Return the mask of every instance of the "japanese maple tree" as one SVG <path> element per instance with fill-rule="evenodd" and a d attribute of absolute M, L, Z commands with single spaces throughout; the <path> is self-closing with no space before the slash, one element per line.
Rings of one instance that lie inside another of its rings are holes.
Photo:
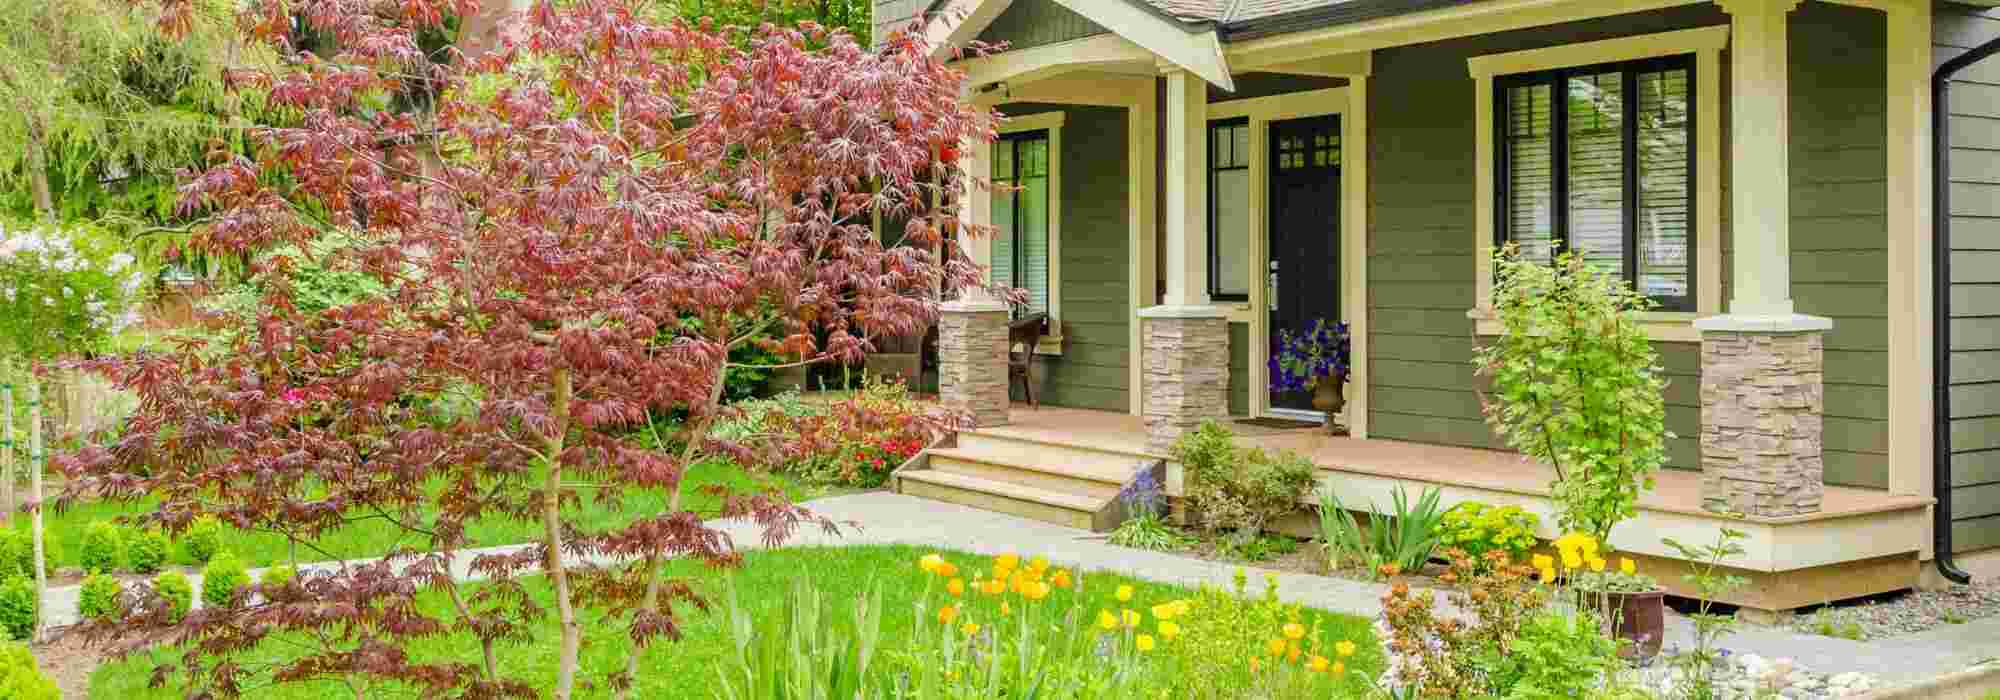
<path fill-rule="evenodd" d="M 978 271 L 952 243 L 959 146 L 992 138 L 992 113 L 960 102 L 962 78 L 901 36 L 872 53 L 844 35 L 770 28 L 744 47 L 698 25 L 657 23 L 625 0 L 537 1 L 501 48 L 471 60 L 433 61 L 416 46 L 417 34 L 478 10 L 479 0 L 378 2 L 351 0 L 253 0 L 240 25 L 290 60 L 229 77 L 304 115 L 299 127 L 257 130 L 255 158 L 221 156 L 185 181 L 183 206 L 213 215 L 194 243 L 206 252 L 236 255 L 338 234 L 350 243 L 314 263 L 362 272 L 381 284 L 383 295 L 310 313 L 295 305 L 283 274 L 297 259 L 266 255 L 257 270 L 269 294 L 250 325 L 218 348 L 191 341 L 173 351 L 96 362 L 142 401 L 117 441 L 63 456 L 68 498 L 158 498 L 146 521 L 176 531 L 209 514 L 237 528 L 282 532 L 309 554 L 317 537 L 361 519 L 383 520 L 411 535 L 379 561 L 345 564 L 175 619 L 158 597 L 142 591 L 123 624 L 94 631 L 123 638 L 126 649 L 168 640 L 186 651 L 157 676 L 183 671 L 198 692 L 236 696 L 252 681 L 341 681 L 359 697 L 383 683 L 467 697 L 570 697 L 579 682 L 580 610 L 599 609 L 621 625 L 602 634 L 643 644 L 679 636 L 678 608 L 703 605 L 693 588 L 662 576 L 663 560 L 690 556 L 722 567 L 740 563 L 740 549 L 703 516 L 749 517 L 774 544 L 801 527 L 836 527 L 774 493 L 723 494 L 721 513 L 693 513 L 681 507 L 685 469 L 708 454 L 765 454 L 708 440 L 730 348 L 753 341 L 803 362 L 858 359 L 880 336 L 918 333 L 936 318 L 938 293 L 978 283 Z M 462 583 L 451 567 L 475 519 L 499 517 L 538 523 L 540 546 L 471 562 L 480 583 Z M 627 489 L 666 489 L 668 509 L 597 531 L 565 520 L 562 507 L 588 498 L 616 504 Z M 496 663 L 500 644 L 554 643 L 556 678 L 523 678 Z M 472 661 L 411 657 L 406 643 L 446 633 L 476 637 L 485 653 Z M 419 78 L 439 97 L 427 112 L 380 110 L 385 98 Z M 681 431 L 655 442 L 626 439 L 671 412 L 686 412 Z M 335 40 L 329 56 L 291 51 L 294 38 L 307 30 Z M 252 662 L 252 648 L 277 635 L 287 638 L 288 659 Z M 637 673 L 637 652 L 601 680 L 624 694 Z M 545 575 L 555 608 L 545 612 L 523 586 L 528 575 Z M 193 0 L 176 0 L 160 14 L 168 28 L 185 21 Z M 416 604 L 420 591 L 439 591 L 451 604 L 444 614 Z M 533 622 L 553 614 L 561 639 L 534 640 Z M 909 223 L 882 241 L 872 213 Z"/>

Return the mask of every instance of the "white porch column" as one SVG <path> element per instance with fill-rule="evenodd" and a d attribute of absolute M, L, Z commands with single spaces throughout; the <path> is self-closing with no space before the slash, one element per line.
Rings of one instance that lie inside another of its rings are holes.
<path fill-rule="evenodd" d="M 1800 0 L 1716 0 L 1731 16 L 1731 221 L 1734 241 L 1733 292 L 1727 314 L 1699 319 L 1695 326 L 1702 331 L 1701 402 L 1702 493 L 1704 508 L 1755 517 L 1779 517 L 1819 511 L 1824 489 L 1823 439 L 1823 333 L 1831 327 L 1830 319 L 1796 314 L 1790 295 L 1788 106 L 1789 95 L 1788 20 Z"/>
<path fill-rule="evenodd" d="M 1166 293 L 1163 305 L 1139 310 L 1144 346 L 1144 413 L 1150 450 L 1165 453 L 1182 434 L 1208 419 L 1226 419 L 1229 351 L 1227 319 L 1223 310 L 1209 305 L 1207 286 L 1207 223 L 1208 219 L 1206 81 L 1186 71 L 1178 70 L 1166 73 L 1165 156 L 1165 229 Z"/>

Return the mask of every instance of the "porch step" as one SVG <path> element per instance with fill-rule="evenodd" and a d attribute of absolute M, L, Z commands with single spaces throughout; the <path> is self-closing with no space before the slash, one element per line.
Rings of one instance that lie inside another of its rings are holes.
<path fill-rule="evenodd" d="M 1125 484 L 1142 470 L 1155 469 L 1155 478 L 1165 479 L 1159 458 L 1144 454 L 1007 434 L 1003 431 L 972 430 L 959 433 L 951 440 L 927 450 L 895 473 L 895 486 L 899 492 L 1100 532 L 1113 528 L 1124 518 L 1118 496 Z"/>
<path fill-rule="evenodd" d="M 902 493 L 1087 530 L 1094 529 L 1096 514 L 1105 503 L 1099 499 L 963 474 L 934 470 L 920 470 L 898 475 L 898 488 Z"/>

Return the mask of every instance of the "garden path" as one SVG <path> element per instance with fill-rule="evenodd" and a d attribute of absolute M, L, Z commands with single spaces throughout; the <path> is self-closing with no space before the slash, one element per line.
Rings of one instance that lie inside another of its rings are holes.
<path fill-rule="evenodd" d="M 841 535 L 802 530 L 784 546 L 863 544 L 902 544 L 927 545 L 986 554 L 1015 553 L 1045 556 L 1056 564 L 1083 570 L 1115 570 L 1140 578 L 1184 585 L 1229 585 L 1239 565 L 1115 546 L 1088 532 L 967 507 L 884 492 L 870 492 L 817 499 L 806 504 L 813 512 L 844 523 Z M 1894 685 L 1919 681 L 2000 658 L 2000 616 L 1889 639 L 1858 641 L 1794 633 L 1783 628 L 1746 626 L 1722 644 L 1736 654 L 1753 653 L 1768 658 L 1791 658 L 1799 666 L 1824 673 L 1862 672 Z M 1379 615 L 1383 585 L 1332 577 L 1248 568 L 1252 590 L 1261 590 L 1266 573 L 1277 577 L 1281 598 L 1319 608 L 1367 616 Z M 45 603 L 46 620 L 59 627 L 77 622 L 77 586 L 52 588 Z M 717 525 L 745 548 L 761 547 L 760 531 L 751 523 L 725 520 Z M 462 552 L 453 567 L 459 577 L 470 578 L 470 563 L 478 554 L 511 551 L 538 545 L 515 545 Z M 1688 645 L 1693 630 L 1685 618 L 1671 617 L 1668 644 Z M 334 569 L 340 562 L 303 565 L 306 570 Z"/>

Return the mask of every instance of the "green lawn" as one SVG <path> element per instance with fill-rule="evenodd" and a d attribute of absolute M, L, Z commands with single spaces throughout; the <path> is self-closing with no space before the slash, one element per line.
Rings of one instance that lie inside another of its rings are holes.
<path fill-rule="evenodd" d="M 810 578 L 829 601 L 851 600 L 879 586 L 884 606 L 882 649 L 891 650 L 910 637 L 915 621 L 912 607 L 924 592 L 916 560 L 933 549 L 902 546 L 858 546 L 829 548 L 796 548 L 748 553 L 744 567 L 732 573 L 743 605 L 760 622 L 777 614 L 798 578 Z M 714 697 L 717 671 L 732 648 L 718 611 L 685 615 L 683 641 L 653 645 L 644 654 L 637 698 L 700 699 Z M 164 700 L 185 695 L 176 685 L 158 689 L 148 687 L 150 665 L 143 657 L 100 668 L 91 678 L 91 697 L 121 700 Z M 1358 641 L 1361 652 L 1350 661 L 1354 672 L 1346 686 L 1358 690 L 1363 678 L 1379 669 L 1381 661 L 1366 618 L 1310 610 L 1329 638 Z M 1080 592 L 1058 594 L 1086 596 L 1083 609 L 1120 608 L 1113 595 L 1119 583 L 1135 586 L 1134 603 L 1160 602 L 1189 594 L 1184 588 L 1134 580 L 1113 574 L 1089 573 Z M 607 672 L 622 667 L 628 645 L 619 633 L 623 623 L 605 625 L 601 618 L 586 616 L 588 635 L 583 651 L 583 680 L 601 680 Z M 505 647 L 501 666 L 544 685 L 554 676 L 555 656 L 553 645 Z M 421 641 L 412 651 L 420 659 L 476 660 L 477 646 L 465 637 Z M 328 684 L 258 689 L 251 697 L 288 700 L 348 695 L 345 689 Z M 716 592 L 722 574 L 685 562 L 674 565 L 673 575 L 693 577 L 703 592 Z M 966 572 L 987 566 L 988 559 L 965 554 L 946 554 Z M 538 639 L 554 639 L 557 632 L 553 621 L 544 621 L 535 632 Z M 579 692 L 579 697 L 608 698 L 601 685 Z M 410 697 L 401 689 L 384 689 L 370 697 Z M 851 612 L 838 609 L 831 614 L 836 623 L 851 623 Z M 545 606 L 553 607 L 545 589 L 537 586 L 534 593 Z M 267 644 L 265 650 L 274 655 L 285 653 L 282 644 Z M 429 602 L 441 610 L 443 601 L 433 598 Z"/>
<path fill-rule="evenodd" d="M 77 566 L 81 539 L 89 523 L 151 510 L 152 502 L 132 503 L 99 502 L 80 504 L 58 513 L 51 511 L 47 519 L 50 565 L 59 568 Z M 705 462 L 692 468 L 684 485 L 683 507 L 706 513 L 720 507 L 717 499 L 699 490 L 703 485 L 724 484 L 737 491 L 781 486 L 794 500 L 814 495 L 787 481 L 748 474 L 741 468 L 729 462 Z M 582 504 L 568 507 L 565 511 L 575 524 L 588 531 L 612 527 L 664 510 L 667 499 L 663 489 L 634 489 L 626 491 L 618 504 L 599 504 L 591 493 L 583 493 Z M 360 521 L 321 539 L 317 544 L 335 560 L 380 556 L 398 541 L 399 531 L 381 520 Z M 225 538 L 225 546 L 253 567 L 283 562 L 290 558 L 288 542 L 276 532 L 231 532 Z M 539 523 L 488 517 L 469 526 L 467 535 L 475 546 L 514 544 L 533 540 L 542 536 Z M 297 554 L 301 561 L 316 561 L 330 558 L 302 547 Z M 172 561 L 183 564 L 195 564 L 178 546 Z M 400 542 L 416 546 L 425 545 L 419 538 L 405 536 Z M 24 531 L 29 527 L 27 517 L 16 517 L 17 526 Z"/>

